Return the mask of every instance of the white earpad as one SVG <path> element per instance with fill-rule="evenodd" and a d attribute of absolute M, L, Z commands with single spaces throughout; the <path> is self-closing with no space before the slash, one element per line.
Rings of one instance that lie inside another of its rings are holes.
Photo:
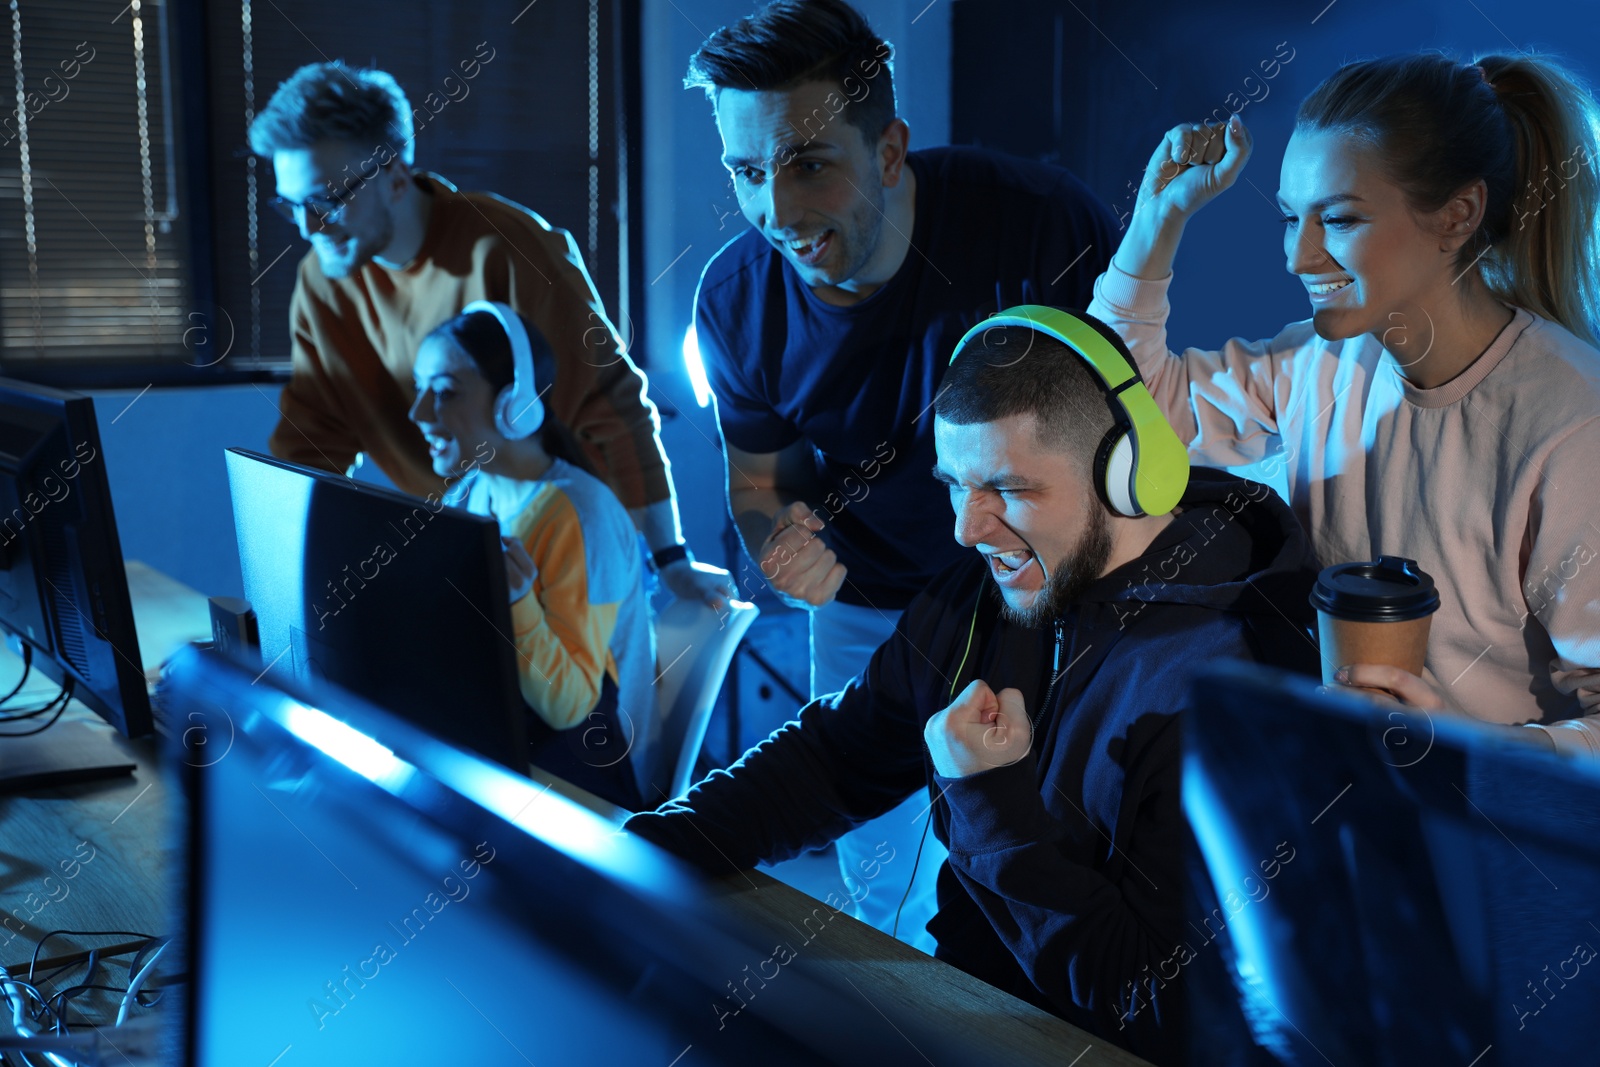
<path fill-rule="evenodd" d="M 494 413 L 496 427 L 508 441 L 530 437 L 541 428 L 544 420 L 544 407 L 541 399 L 537 394 L 527 395 L 514 383 L 501 389 L 496 401 Z"/>
<path fill-rule="evenodd" d="M 1104 479 L 1107 496 L 1114 510 L 1125 517 L 1138 517 L 1144 514 L 1137 504 L 1134 493 L 1135 451 L 1132 434 L 1124 434 L 1113 447 L 1107 458 Z"/>
<path fill-rule="evenodd" d="M 494 413 L 495 426 L 504 437 L 514 440 L 531 436 L 543 426 L 545 411 L 536 383 L 530 340 L 522 320 L 515 310 L 505 303 L 478 300 L 461 309 L 463 314 L 482 311 L 494 315 L 506 333 L 512 350 L 514 375 L 512 383 L 502 389 L 496 399 Z"/>

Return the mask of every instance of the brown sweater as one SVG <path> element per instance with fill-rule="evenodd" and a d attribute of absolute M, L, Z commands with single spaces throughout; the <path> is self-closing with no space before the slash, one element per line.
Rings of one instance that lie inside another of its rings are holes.
<path fill-rule="evenodd" d="M 341 473 L 364 451 L 400 489 L 421 496 L 443 491 L 443 481 L 433 472 L 423 438 L 406 416 L 415 396 L 411 370 L 422 337 L 476 299 L 508 302 L 542 332 L 558 360 L 557 382 L 544 396 L 548 411 L 576 433 L 594 466 L 627 508 L 639 508 L 669 498 L 670 486 L 655 407 L 645 395 L 645 378 L 623 351 L 570 235 L 524 207 L 490 193 L 463 193 L 435 174 L 418 174 L 417 182 L 434 196 L 427 231 L 419 254 L 401 270 L 369 263 L 341 281 L 326 278 L 313 251 L 302 259 L 291 304 L 293 375 L 280 396 L 280 421 L 269 441 L 270 452 L 285 460 Z"/>

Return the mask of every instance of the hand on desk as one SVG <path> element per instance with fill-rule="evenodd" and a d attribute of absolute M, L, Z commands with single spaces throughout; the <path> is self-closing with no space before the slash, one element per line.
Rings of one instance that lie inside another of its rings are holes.
<path fill-rule="evenodd" d="M 819 536 L 826 525 L 806 503 L 797 500 L 776 514 L 771 532 L 761 546 L 758 563 L 763 576 L 781 599 L 791 606 L 802 608 L 821 607 L 835 598 L 847 575 L 847 570 Z"/>
<path fill-rule="evenodd" d="M 1028 717 L 1021 692 L 1013 688 L 1004 689 L 998 695 L 981 679 L 972 682 L 949 707 L 930 718 L 924 728 L 924 737 L 937 773 L 945 778 L 962 778 L 1014 763 L 1026 756 L 1031 746 L 1032 724 Z"/>

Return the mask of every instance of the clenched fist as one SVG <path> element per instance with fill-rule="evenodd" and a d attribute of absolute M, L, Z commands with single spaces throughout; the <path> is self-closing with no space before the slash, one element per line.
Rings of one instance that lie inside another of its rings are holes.
<path fill-rule="evenodd" d="M 1009 687 L 996 695 L 985 681 L 975 679 L 960 695 L 954 703 L 929 719 L 923 732 L 937 774 L 947 778 L 966 777 L 1016 762 L 1026 756 L 1031 746 L 1032 728 L 1019 690 Z"/>
<path fill-rule="evenodd" d="M 1184 217 L 1190 216 L 1236 181 L 1250 156 L 1254 140 L 1236 115 L 1223 125 L 1189 124 L 1177 126 L 1169 130 L 1150 158 L 1136 201 L 1136 210 L 1167 210 Z"/>
<path fill-rule="evenodd" d="M 819 607 L 833 601 L 846 576 L 846 569 L 819 536 L 825 524 L 805 502 L 796 501 L 776 514 L 771 532 L 760 547 L 759 565 L 763 576 L 776 593 L 792 606 L 803 608 Z"/>

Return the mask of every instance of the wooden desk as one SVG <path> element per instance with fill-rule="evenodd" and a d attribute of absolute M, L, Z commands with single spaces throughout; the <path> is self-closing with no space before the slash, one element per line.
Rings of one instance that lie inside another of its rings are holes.
<path fill-rule="evenodd" d="M 159 769 L 160 738 L 129 740 L 75 699 L 63 714 L 61 722 L 77 722 L 109 738 L 137 766 L 132 775 L 0 797 L 0 964 L 24 974 L 36 943 L 51 930 L 117 930 L 157 936 L 176 932 L 171 879 L 180 868 L 170 836 L 176 798 Z M 143 564 L 131 561 L 126 566 L 145 674 L 153 680 L 162 662 L 186 642 L 209 636 L 209 615 L 204 596 Z M 133 935 L 81 939 L 63 935 L 46 941 L 40 957 L 62 956 L 77 950 L 137 940 Z M 59 690 L 47 679 L 36 674 L 16 700 L 20 706 L 43 703 Z M 0 682 L 8 690 L 23 669 L 20 658 L 0 644 Z M 115 1009 L 120 997 L 95 992 L 74 1002 L 98 1014 Z M 97 981 L 110 986 L 124 980 L 129 957 L 122 957 L 101 971 Z"/>
<path fill-rule="evenodd" d="M 0 964 L 24 966 L 38 939 L 52 929 L 127 930 L 159 935 L 178 932 L 179 919 L 170 912 L 179 890 L 172 882 L 182 867 L 172 834 L 180 798 L 159 772 L 159 739 L 129 742 L 75 701 L 62 718 L 82 720 L 112 736 L 138 767 L 131 777 L 0 798 L 0 904 L 10 916 L 0 937 Z M 795 929 L 827 917 L 821 931 L 806 945 L 806 958 L 888 1018 L 907 1040 L 906 1062 L 981 1063 L 1091 1067 L 1136 1067 L 1146 1062 L 896 940 L 757 870 L 723 878 L 718 889 L 722 902 L 741 919 L 779 941 L 793 938 Z M 152 679 L 162 661 L 187 642 L 209 636 L 209 618 L 204 597 L 143 564 L 127 564 L 143 661 Z M 530 776 L 620 825 L 629 813 L 534 768 Z M 58 936 L 46 943 L 46 957 L 133 937 L 81 940 Z M 0 683 L 21 671 L 20 659 L 0 648 Z M 99 1013 L 116 1009 L 116 996 L 74 1002 Z M 47 683 L 29 687 L 44 699 L 55 690 Z M 110 985 L 123 976 L 126 960 L 112 967 Z"/>
<path fill-rule="evenodd" d="M 849 988 L 890 1021 L 908 1042 L 905 1063 L 968 1063 L 1094 1067 L 1149 1067 L 1147 1062 L 1056 1017 L 897 940 L 845 913 L 835 913 L 826 905 L 758 870 L 723 878 L 727 906 L 755 928 L 770 931 L 775 942 L 792 941 L 806 919 L 825 925 L 803 949 L 812 965 L 835 979 L 837 988 Z"/>
<path fill-rule="evenodd" d="M 126 561 L 125 566 L 143 667 L 148 681 L 153 683 L 158 676 L 161 664 L 188 643 L 210 639 L 211 629 L 209 603 L 204 595 L 157 570 L 137 561 Z"/>
<path fill-rule="evenodd" d="M 760 871 L 747 871 L 720 879 L 721 898 L 731 912 L 755 929 L 770 933 L 775 943 L 793 940 L 808 918 L 822 929 L 805 947 L 806 958 L 835 981 L 836 988 L 851 988 L 902 1032 L 909 1046 L 906 1061 L 1095 1067 L 1149 1067 L 1147 1062 L 1058 1018 L 899 941 Z M 531 777 L 620 826 L 630 813 L 534 767 Z"/>

